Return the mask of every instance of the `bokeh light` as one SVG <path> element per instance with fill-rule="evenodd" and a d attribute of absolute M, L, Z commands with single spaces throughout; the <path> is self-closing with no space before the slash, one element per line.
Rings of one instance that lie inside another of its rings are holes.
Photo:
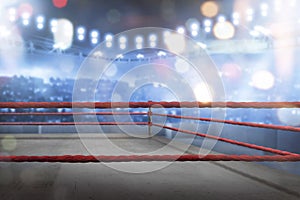
<path fill-rule="evenodd" d="M 111 42 L 113 38 L 113 35 L 109 33 L 107 35 L 106 33 L 105 39 L 106 41 Z"/>
<path fill-rule="evenodd" d="M 208 19 L 204 19 L 203 22 L 204 29 L 206 33 L 207 33 L 211 32 L 212 20 Z"/>
<path fill-rule="evenodd" d="M 206 17 L 213 17 L 217 15 L 219 10 L 219 8 L 218 4 L 214 1 L 206 1 L 201 5 L 200 10 L 201 14 L 205 16 Z"/>
<path fill-rule="evenodd" d="M 136 43 L 142 43 L 143 41 L 143 37 L 139 36 L 138 35 L 135 39 Z"/>
<path fill-rule="evenodd" d="M 246 14 L 246 19 L 248 22 L 253 21 L 254 10 L 252 8 L 248 8 L 250 9 L 247 9 Z"/>
<path fill-rule="evenodd" d="M 45 20 L 44 16 L 40 15 L 36 17 L 36 20 L 37 28 L 40 30 L 44 28 L 44 24 Z"/>
<path fill-rule="evenodd" d="M 12 135 L 6 135 L 1 141 L 2 148 L 6 151 L 11 151 L 15 150 L 17 146 L 17 142 L 14 136 Z"/>
<path fill-rule="evenodd" d="M 62 8 L 66 6 L 68 2 L 68 0 L 52 0 L 54 6 L 58 8 Z"/>
<path fill-rule="evenodd" d="M 200 83 L 196 85 L 194 89 L 194 92 L 196 100 L 202 102 L 211 102 L 213 98 L 212 98 L 213 96 L 208 85 L 204 83 Z"/>
<path fill-rule="evenodd" d="M 126 43 L 127 42 L 127 38 L 124 36 L 120 36 L 119 38 L 119 42 L 122 43 Z"/>
<path fill-rule="evenodd" d="M 152 48 L 156 47 L 157 43 L 157 35 L 155 34 L 150 34 L 149 37 L 149 44 L 151 48 Z"/>
<path fill-rule="evenodd" d="M 120 45 L 120 49 L 123 49 L 121 50 L 126 49 L 126 44 L 125 43 L 121 43 Z"/>
<path fill-rule="evenodd" d="M 226 21 L 226 17 L 224 15 L 220 15 L 217 17 L 217 21 L 220 22 L 225 22 Z"/>
<path fill-rule="evenodd" d="M 91 42 L 91 43 L 95 45 L 96 44 L 99 42 L 99 35 L 100 35 L 99 31 L 95 30 L 93 30 L 90 32 Z"/>
<path fill-rule="evenodd" d="M 258 71 L 257 71 L 253 74 L 252 79 L 250 85 L 258 89 L 267 90 L 273 87 L 274 85 L 275 80 L 274 75 L 270 72 L 266 70 L 260 70 Z"/>
<path fill-rule="evenodd" d="M 138 49 L 142 49 L 143 47 L 143 40 L 144 40 L 142 36 L 136 36 L 135 40 L 136 44 L 136 48 Z"/>
<path fill-rule="evenodd" d="M 232 23 L 237 26 L 238 24 L 239 26 L 240 20 L 240 14 L 237 12 L 233 12 L 232 15 Z"/>
<path fill-rule="evenodd" d="M 113 35 L 111 33 L 107 33 L 104 38 L 106 43 L 105 43 L 107 48 L 111 48 L 112 46 Z"/>
<path fill-rule="evenodd" d="M 226 39 L 230 39 L 234 36 L 235 32 L 235 29 L 233 25 L 228 21 L 223 21 L 225 22 L 219 22 L 215 24 L 213 28 L 213 32 L 216 38 L 225 40 Z"/>
<path fill-rule="evenodd" d="M 9 17 L 9 21 L 11 22 L 15 22 L 17 18 L 17 13 L 16 8 L 12 7 L 11 8 L 10 7 L 8 11 Z"/>
<path fill-rule="evenodd" d="M 91 37 L 94 37 L 95 38 L 99 36 L 99 32 L 95 30 L 91 31 Z"/>
<path fill-rule="evenodd" d="M 299 126 L 300 124 L 300 109 L 298 108 L 282 108 L 277 110 L 277 116 L 280 122 L 281 122 L 286 125 L 293 126 Z"/>

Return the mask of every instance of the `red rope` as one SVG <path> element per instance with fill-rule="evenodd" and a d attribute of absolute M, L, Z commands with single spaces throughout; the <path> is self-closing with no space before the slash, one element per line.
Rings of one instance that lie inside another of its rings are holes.
<path fill-rule="evenodd" d="M 88 155 L 72 155 L 50 156 L 22 156 L 24 155 L 16 156 L 17 155 L 11 156 L 0 156 L 0 162 L 60 162 L 75 163 L 98 162 L 130 162 L 153 161 L 245 161 L 249 162 L 256 161 L 270 161 L 289 162 L 293 162 L 300 161 L 300 155 L 273 155 L 271 156 L 267 155 L 261 156 L 239 155 L 223 155 L 225 154 L 218 155 L 214 155 L 210 154 L 208 155 L 146 155 L 106 156 L 102 155 L 98 156 Z"/>
<path fill-rule="evenodd" d="M 184 119 L 198 120 L 203 121 L 214 122 L 230 124 L 234 125 L 238 125 L 254 127 L 265 128 L 281 130 L 292 131 L 300 132 L 300 127 L 287 126 L 283 126 L 270 124 L 262 124 L 250 122 L 239 122 L 228 120 L 224 120 L 207 118 L 197 117 L 187 116 L 183 116 L 168 114 L 166 114 L 152 113 L 152 115 L 160 116 L 164 116 L 173 118 Z"/>
<path fill-rule="evenodd" d="M 279 150 L 267 147 L 247 143 L 229 139 L 206 134 L 196 132 L 187 130 L 183 130 L 178 128 L 166 126 L 165 125 L 155 124 L 153 123 L 152 125 L 160 127 L 169 129 L 171 130 L 180 132 L 194 135 L 207 138 L 216 140 L 233 144 L 250 148 L 259 150 L 273 153 L 281 155 L 299 155 L 290 152 Z"/>
<path fill-rule="evenodd" d="M 151 101 L 147 102 L 0 102 L 0 108 L 147 108 L 151 107 L 156 108 L 156 107 L 173 108 L 195 108 L 193 107 L 203 108 L 207 107 L 210 108 L 215 107 L 226 108 L 224 107 L 231 108 L 300 108 L 300 102 L 154 102 Z"/>
<path fill-rule="evenodd" d="M 145 161 L 221 161 L 219 160 L 229 161 L 300 161 L 300 155 L 288 152 L 261 146 L 205 134 L 158 124 L 153 124 L 150 122 L 54 122 L 50 123 L 46 122 L 0 122 L 0 125 L 152 125 L 172 130 L 195 135 L 225 142 L 250 148 L 274 153 L 280 155 L 270 156 L 229 155 L 208 155 L 204 156 L 198 155 L 163 155 L 159 156 L 155 155 L 143 155 L 121 156 L 93 156 L 75 155 L 53 156 L 0 156 L 0 162 L 100 162 L 114 162 Z M 148 101 L 150 102 L 0 102 L 0 108 L 136 108 L 140 107 L 147 108 L 153 107 L 178 108 L 190 108 L 197 107 L 202 108 L 206 107 L 237 108 L 300 108 L 300 102 L 207 102 L 154 102 Z M 197 118 L 186 116 L 184 117 L 175 115 L 175 118 L 192 119 L 207 121 L 227 123 L 238 125 L 243 125 L 267 128 L 274 128 L 283 130 L 283 127 L 275 125 L 266 125 L 242 122 L 236 122 L 227 120 L 223 120 L 203 118 Z M 77 114 L 81 115 L 81 112 L 70 112 L 65 114 L 57 113 L 57 115 L 70 115 Z M 104 115 L 118 114 L 118 112 L 101 112 Z M 37 113 L 37 115 L 44 115 L 50 113 Z M 290 130 L 290 127 L 285 127 L 284 130 Z M 89 114 L 95 114 L 95 112 L 89 112 Z M 299 131 L 299 129 L 294 129 L 294 131 Z M 142 113 L 135 113 L 137 115 Z M 53 113 L 49 115 L 55 115 Z M 148 113 L 143 113 L 145 115 Z"/>
<path fill-rule="evenodd" d="M 0 125 L 148 125 L 148 122 L 0 122 Z"/>
<path fill-rule="evenodd" d="M 0 112 L 0 115 L 15 115 L 13 116 L 22 115 L 43 115 L 41 116 L 48 115 L 63 115 L 61 116 L 70 115 L 146 115 L 149 113 L 145 112 Z"/>

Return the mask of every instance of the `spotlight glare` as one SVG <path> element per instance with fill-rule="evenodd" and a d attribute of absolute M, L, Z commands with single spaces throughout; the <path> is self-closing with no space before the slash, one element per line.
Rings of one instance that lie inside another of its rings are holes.
<path fill-rule="evenodd" d="M 184 34 L 185 32 L 185 31 L 184 27 L 179 27 L 178 26 L 177 31 L 179 34 Z"/>
<path fill-rule="evenodd" d="M 155 46 L 156 48 L 156 42 L 150 42 L 150 47 L 154 48 Z"/>
<path fill-rule="evenodd" d="M 26 12 L 22 13 L 22 18 L 25 19 L 29 19 L 30 17 L 30 13 Z"/>
<path fill-rule="evenodd" d="M 37 28 L 40 30 L 44 28 L 44 25 L 40 23 L 38 25 L 37 23 Z"/>
<path fill-rule="evenodd" d="M 246 14 L 247 14 L 246 20 L 250 22 L 251 21 L 253 20 L 253 16 L 254 12 L 253 9 L 250 8 L 246 10 Z"/>
<path fill-rule="evenodd" d="M 52 19 L 50 22 L 51 27 L 56 27 L 58 23 L 56 19 Z"/>
<path fill-rule="evenodd" d="M 169 32 L 171 31 L 167 31 L 167 30 L 163 32 L 164 39 L 165 38 L 167 37 L 170 36 L 171 33 Z"/>
<path fill-rule="evenodd" d="M 268 10 L 268 4 L 266 3 L 261 3 L 260 8 L 260 9 L 266 11 L 264 10 Z"/>
<path fill-rule="evenodd" d="M 56 27 L 52 27 L 51 30 L 52 33 L 56 33 L 57 32 L 57 28 Z"/>
<path fill-rule="evenodd" d="M 137 36 L 135 40 L 137 44 L 138 43 L 142 43 L 143 42 L 143 38 L 141 36 Z"/>
<path fill-rule="evenodd" d="M 220 15 L 217 20 L 219 22 L 225 22 L 226 20 L 225 16 L 221 15 Z"/>
<path fill-rule="evenodd" d="M 155 34 L 151 34 L 149 37 L 149 39 L 152 43 L 153 42 L 157 40 L 157 36 Z"/>
<path fill-rule="evenodd" d="M 29 24 L 29 20 L 28 19 L 24 19 L 23 18 L 22 23 L 24 26 L 28 26 Z"/>
<path fill-rule="evenodd" d="M 235 19 L 233 21 L 234 26 L 235 25 L 239 25 L 239 20 Z"/>
<path fill-rule="evenodd" d="M 36 19 L 37 23 L 43 23 L 44 21 L 44 17 L 42 16 L 38 16 Z"/>
<path fill-rule="evenodd" d="M 127 38 L 124 36 L 120 36 L 119 41 L 121 43 L 126 43 L 127 42 Z"/>
<path fill-rule="evenodd" d="M 232 17 L 234 19 L 239 19 L 240 18 L 240 14 L 237 12 L 233 12 Z"/>
<path fill-rule="evenodd" d="M 105 39 L 107 41 L 111 42 L 113 39 L 113 35 L 111 34 L 106 34 Z"/>
<path fill-rule="evenodd" d="M 109 48 L 113 47 L 112 46 L 112 42 L 107 41 L 106 43 L 106 47 Z"/>
<path fill-rule="evenodd" d="M 126 44 L 122 43 L 120 45 L 120 49 L 123 49 L 121 50 L 126 49 Z"/>
<path fill-rule="evenodd" d="M 198 31 L 193 30 L 191 33 L 193 37 L 197 36 L 198 35 Z"/>
<path fill-rule="evenodd" d="M 78 37 L 77 37 L 79 41 L 83 41 L 84 39 L 84 35 L 78 35 Z"/>
<path fill-rule="evenodd" d="M 13 22 L 16 21 L 16 17 L 14 16 L 10 16 L 9 19 L 9 21 Z"/>
<path fill-rule="evenodd" d="M 85 32 L 85 28 L 83 27 L 78 27 L 77 29 L 77 33 L 83 35 Z"/>
<path fill-rule="evenodd" d="M 211 31 L 211 27 L 205 27 L 205 29 L 204 29 L 206 33 L 212 32 Z"/>
<path fill-rule="evenodd" d="M 254 13 L 253 9 L 249 8 L 248 10 L 247 8 L 246 14 L 249 15 L 253 15 Z"/>
<path fill-rule="evenodd" d="M 189 30 L 190 31 L 194 30 L 194 27 L 195 29 L 197 25 L 199 29 L 199 21 L 195 18 L 190 18 L 186 21 L 185 25 Z"/>
<path fill-rule="evenodd" d="M 206 27 L 210 27 L 212 25 L 212 21 L 208 19 L 205 19 L 204 22 L 204 26 Z"/>
<path fill-rule="evenodd" d="M 16 9 L 14 8 L 10 8 L 8 12 L 9 12 L 10 15 L 16 15 Z"/>
<path fill-rule="evenodd" d="M 247 21 L 249 21 L 249 22 L 253 20 L 253 16 L 247 16 Z"/>
<path fill-rule="evenodd" d="M 266 11 L 261 11 L 261 15 L 264 17 L 266 17 L 268 14 L 268 12 Z"/>
<path fill-rule="evenodd" d="M 195 30 L 199 30 L 199 24 L 197 23 L 192 23 L 191 25 L 191 29 L 194 31 Z"/>
<path fill-rule="evenodd" d="M 98 39 L 96 38 L 92 38 L 91 41 L 92 44 L 97 44 L 98 43 Z"/>
<path fill-rule="evenodd" d="M 91 31 L 91 37 L 93 38 L 97 38 L 99 36 L 99 32 L 95 30 Z"/>

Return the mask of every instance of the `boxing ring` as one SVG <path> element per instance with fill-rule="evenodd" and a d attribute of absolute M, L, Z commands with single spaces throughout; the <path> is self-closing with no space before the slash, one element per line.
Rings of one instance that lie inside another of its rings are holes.
<path fill-rule="evenodd" d="M 154 127 L 179 133 L 226 143 L 266 152 L 267 155 L 225 154 L 213 151 L 209 154 L 199 154 L 199 148 L 193 145 L 183 152 L 175 150 L 181 148 L 181 142 L 177 141 L 175 146 L 170 146 L 170 154 L 154 154 L 141 153 L 129 155 L 106 155 L 107 149 L 104 144 L 99 147 L 105 153 L 97 155 L 92 155 L 87 152 L 76 134 L 13 134 L 14 138 L 19 143 L 20 147 L 8 154 L 0 153 L 0 172 L 7 168 L 19 173 L 25 167 L 36 166 L 43 180 L 33 181 L 38 189 L 36 199 L 44 197 L 50 198 L 49 188 L 57 190 L 63 185 L 66 189 L 64 198 L 72 198 L 76 197 L 87 198 L 83 195 L 90 195 L 92 199 L 100 196 L 115 199 L 122 197 L 127 198 L 138 198 L 151 199 L 171 196 L 175 199 L 194 198 L 206 198 L 217 199 L 221 198 L 240 199 L 251 199 L 256 198 L 267 199 L 272 198 L 300 199 L 300 176 L 290 174 L 263 166 L 254 162 L 300 162 L 300 154 L 288 151 L 231 139 L 223 137 L 171 126 L 166 123 L 158 123 L 153 121 L 154 116 L 199 122 L 217 123 L 254 128 L 259 128 L 289 131 L 299 134 L 300 127 L 287 126 L 249 122 L 241 122 L 229 120 L 161 113 L 155 112 L 155 108 L 187 108 L 191 109 L 214 108 L 250 108 L 254 109 L 289 108 L 300 108 L 300 102 L 163 102 L 150 102 L 0 102 L 0 108 L 25 109 L 41 108 L 100 109 L 100 112 L 93 112 L 89 111 L 83 112 L 72 111 L 68 112 L 1 112 L 1 116 L 9 117 L 14 116 L 86 116 L 90 115 L 103 116 L 121 116 L 126 115 L 144 117 L 148 121 L 107 121 L 91 122 L 87 121 L 79 122 L 72 121 L 64 122 L 25 121 L 13 122 L 0 122 L 0 127 L 15 126 L 72 126 L 77 125 L 92 126 L 96 125 L 105 126 L 145 126 L 148 131 L 148 138 L 138 138 L 121 133 L 113 134 L 85 134 L 92 141 L 100 141 L 105 137 L 119 144 L 132 148 L 144 148 L 147 153 L 152 147 L 161 148 L 170 142 L 168 138 L 151 134 Z M 173 163 L 167 167 L 155 172 L 135 175 L 136 181 L 130 174 L 117 172 L 112 169 L 97 165 L 97 163 L 109 163 L 117 165 L 125 165 L 132 168 L 136 165 L 143 166 L 157 165 L 161 163 Z M 7 188 L 8 194 L 2 190 L 0 194 L 8 199 L 12 197 L 16 187 L 22 187 L 18 183 L 23 181 L 18 178 L 4 187 L 0 180 L 0 188 Z M 145 108 L 148 112 L 122 112 L 115 109 L 130 109 Z M 51 178 L 47 173 L 54 175 L 57 171 L 54 166 L 60 166 L 59 178 Z M 102 193 L 96 189 L 98 183 L 103 187 Z M 56 187 L 48 186 L 50 180 L 55 183 Z M 133 184 L 136 188 L 128 187 L 128 183 Z M 86 184 L 90 184 L 91 191 L 87 188 Z M 111 177 L 104 181 L 101 177 Z M 120 193 L 112 192 L 113 188 Z M 106 181 L 112 185 L 105 185 Z M 17 191 L 16 195 L 23 194 Z M 40 191 L 39 187 L 45 189 Z M 75 196 L 71 191 L 76 192 Z M 49 149 L 48 145 L 54 149 Z M 8 185 L 12 186 L 9 190 Z M 65 186 L 69 184 L 73 186 Z"/>
<path fill-rule="evenodd" d="M 167 114 L 153 113 L 150 108 L 154 108 L 160 106 L 164 108 L 193 108 L 196 104 L 198 108 L 212 107 L 243 108 L 287 108 L 300 107 L 300 102 L 216 102 L 212 103 L 192 102 L 113 102 L 78 102 L 74 103 L 66 102 L 26 102 L 9 102 L 5 103 L 0 103 L 0 108 L 95 108 L 100 109 L 123 108 L 148 108 L 149 112 L 135 112 L 131 113 L 123 112 L 95 112 L 89 113 L 79 112 L 49 113 L 36 112 L 30 113 L 26 112 L 22 113 L 1 113 L 1 115 L 87 115 L 91 114 L 104 115 L 148 115 L 148 122 L 56 122 L 0 122 L 0 125 L 62 125 L 123 125 L 145 125 L 149 127 L 155 126 L 183 133 L 190 134 L 211 139 L 242 146 L 276 154 L 276 155 L 253 156 L 245 155 L 179 155 L 162 155 L 116 156 L 115 157 L 98 155 L 82 156 L 78 155 L 74 156 L 70 155 L 58 156 L 1 156 L 0 161 L 5 162 L 100 162 L 117 162 L 140 161 L 173 161 L 175 157 L 175 161 L 265 161 L 300 161 L 300 154 L 280 150 L 233 140 L 216 136 L 185 130 L 156 123 L 152 123 L 151 118 L 154 116 L 163 116 L 171 118 L 214 122 L 245 126 L 283 130 L 299 132 L 300 127 L 285 126 L 266 124 L 243 122 L 237 122 L 228 120 L 224 120 L 187 116 L 183 116 Z"/>

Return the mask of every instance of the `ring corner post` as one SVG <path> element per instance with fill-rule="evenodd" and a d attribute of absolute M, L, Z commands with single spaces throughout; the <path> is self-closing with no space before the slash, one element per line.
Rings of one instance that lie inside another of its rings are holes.
<path fill-rule="evenodd" d="M 148 110 L 147 114 L 148 118 L 148 136 L 151 137 L 152 137 L 152 115 L 151 102 L 153 101 L 148 101 Z"/>

